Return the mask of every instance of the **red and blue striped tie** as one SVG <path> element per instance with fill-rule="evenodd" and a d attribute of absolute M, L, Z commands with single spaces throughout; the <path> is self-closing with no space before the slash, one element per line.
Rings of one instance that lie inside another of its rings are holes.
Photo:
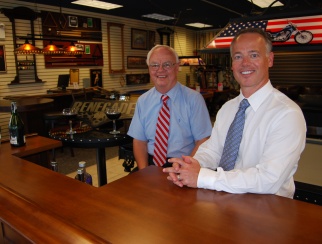
<path fill-rule="evenodd" d="M 154 149 L 153 161 L 156 165 L 161 167 L 166 161 L 167 156 L 168 138 L 169 134 L 170 118 L 170 112 L 169 108 L 167 104 L 167 100 L 170 98 L 166 95 L 162 95 L 161 98 L 163 102 L 163 106 L 160 110 L 157 123 L 155 140 Z"/>

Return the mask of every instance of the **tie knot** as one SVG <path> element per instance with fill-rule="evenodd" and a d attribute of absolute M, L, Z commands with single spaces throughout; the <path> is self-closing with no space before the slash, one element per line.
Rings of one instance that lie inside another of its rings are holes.
<path fill-rule="evenodd" d="M 162 95 L 161 98 L 164 104 L 165 103 L 166 103 L 169 98 L 170 97 L 166 95 Z"/>
<path fill-rule="evenodd" d="M 247 99 L 243 99 L 240 103 L 239 108 L 244 109 L 244 110 L 247 109 L 248 105 L 249 107 L 250 105 Z"/>

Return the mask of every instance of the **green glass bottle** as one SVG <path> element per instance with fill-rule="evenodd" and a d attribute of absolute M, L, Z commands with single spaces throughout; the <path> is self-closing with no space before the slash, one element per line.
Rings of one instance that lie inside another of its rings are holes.
<path fill-rule="evenodd" d="M 17 111 L 17 107 L 16 102 L 12 102 L 11 105 L 11 117 L 9 123 L 9 128 L 10 144 L 15 147 L 20 147 L 25 145 L 26 141 L 25 139 L 24 124 Z"/>

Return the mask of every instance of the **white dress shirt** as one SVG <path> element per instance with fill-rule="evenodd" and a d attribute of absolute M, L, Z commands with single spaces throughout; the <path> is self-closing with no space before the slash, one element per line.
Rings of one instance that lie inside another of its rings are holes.
<path fill-rule="evenodd" d="M 241 92 L 239 96 L 223 105 L 217 115 L 210 139 L 201 145 L 194 157 L 198 160 L 202 168 L 199 173 L 197 184 L 198 188 L 203 188 L 234 193 L 250 193 L 275 194 L 286 197 L 292 198 L 294 194 L 295 188 L 293 176 L 297 169 L 301 152 L 304 150 L 306 139 L 306 123 L 302 112 L 298 105 L 285 95 L 274 88 L 269 81 L 265 86 L 248 98 L 250 105 L 247 109 L 244 130 L 235 167 L 232 171 L 225 171 L 220 167 L 218 167 L 222 153 L 227 133 L 238 109 L 239 104 L 244 97 Z"/>

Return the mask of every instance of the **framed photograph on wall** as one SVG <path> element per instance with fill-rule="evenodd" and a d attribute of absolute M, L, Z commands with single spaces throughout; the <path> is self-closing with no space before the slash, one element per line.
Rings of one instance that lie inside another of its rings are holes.
<path fill-rule="evenodd" d="M 78 88 L 79 80 L 79 69 L 70 69 L 70 83 L 74 88 Z"/>
<path fill-rule="evenodd" d="M 68 21 L 69 27 L 78 27 L 78 17 L 76 16 L 68 16 Z"/>
<path fill-rule="evenodd" d="M 102 78 L 102 69 L 90 69 L 90 81 L 91 87 L 100 86 L 98 87 L 103 87 Z"/>
<path fill-rule="evenodd" d="M 75 44 L 76 50 L 80 51 L 84 51 L 84 45 L 82 44 Z"/>
<path fill-rule="evenodd" d="M 6 72 L 6 67 L 5 52 L 5 47 L 4 45 L 0 45 L 0 72 L 3 73 L 1 72 Z"/>
<path fill-rule="evenodd" d="M 85 54 L 91 54 L 90 45 L 85 45 Z"/>
<path fill-rule="evenodd" d="M 133 85 L 146 84 L 150 82 L 150 77 L 149 73 L 144 73 L 146 74 L 126 74 L 126 84 L 129 85 Z"/>
<path fill-rule="evenodd" d="M 139 49 L 146 50 L 147 48 L 147 31 L 145 30 L 136 29 L 132 28 L 131 31 L 131 48 L 134 49 Z"/>
<path fill-rule="evenodd" d="M 140 56 L 128 56 L 127 59 L 127 68 L 130 69 L 144 69 L 148 68 L 146 62 L 146 57 Z"/>

